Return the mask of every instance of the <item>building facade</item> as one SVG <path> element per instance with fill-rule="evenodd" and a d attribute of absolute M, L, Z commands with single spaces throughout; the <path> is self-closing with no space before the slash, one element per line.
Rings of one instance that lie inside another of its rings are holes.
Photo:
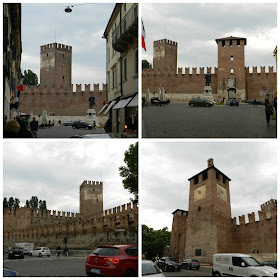
<path fill-rule="evenodd" d="M 103 36 L 106 40 L 106 64 L 107 86 L 108 105 L 101 114 L 108 114 L 108 117 L 111 121 L 113 133 L 119 134 L 123 133 L 125 125 L 126 125 L 129 118 L 134 127 L 138 127 L 138 4 L 134 3 L 123 3 L 121 4 L 116 4 Z"/>
<path fill-rule="evenodd" d="M 255 257 L 261 259 L 267 256 L 271 258 L 276 258 L 277 246 L 277 200 L 271 200 L 261 205 L 261 211 L 258 212 L 259 218 L 257 222 L 255 218 L 255 213 L 248 214 L 249 223 L 245 224 L 245 215 L 239 216 L 239 224 L 237 224 L 237 218 L 231 218 L 230 183 L 231 179 L 215 167 L 213 159 L 209 159 L 207 168 L 189 179 L 190 183 L 189 202 L 189 207 L 188 211 L 178 209 L 173 212 L 173 221 L 170 245 L 170 251 L 171 255 L 181 260 L 189 258 L 194 258 L 205 263 L 211 263 L 214 253 L 237 253 L 254 254 Z"/>
<path fill-rule="evenodd" d="M 249 99 L 254 99 L 263 100 L 268 97 L 271 102 L 276 94 L 276 73 L 273 69 L 273 66 L 269 66 L 267 70 L 262 66 L 259 73 L 257 67 L 252 67 L 251 73 L 249 67 L 245 67 L 245 47 L 247 44 L 247 38 L 233 37 L 229 37 L 216 39 L 218 50 L 218 66 L 213 69 L 209 67 L 192 68 L 192 74 L 189 67 L 184 68 L 184 74 L 182 68 L 177 68 L 177 53 L 178 43 L 166 39 L 154 41 L 153 65 L 153 69 L 143 69 L 142 74 L 142 95 L 146 98 L 146 93 L 157 93 L 161 87 L 165 89 L 166 99 L 175 102 L 186 102 L 195 97 L 203 97 L 205 82 L 205 74 L 209 72 L 211 75 L 211 81 L 210 85 L 214 99 L 224 101 L 230 98 L 237 98 L 240 102 L 244 102 Z"/>
<path fill-rule="evenodd" d="M 3 113 L 7 116 L 7 120 L 12 119 L 16 116 L 16 111 L 19 105 L 19 101 L 17 95 L 17 86 L 19 85 L 21 73 L 21 55 L 22 51 L 21 32 L 21 4 L 3 4 Z"/>
<path fill-rule="evenodd" d="M 74 213 L 58 211 L 44 210 L 45 211 L 37 210 L 33 211 L 29 208 L 23 207 L 11 212 L 4 208 L 3 221 L 3 241 L 4 247 L 10 247 L 17 243 L 27 242 L 34 243 L 35 246 L 46 246 L 55 249 L 62 241 L 63 237 L 67 237 L 69 249 L 92 249 L 100 245 L 117 244 L 137 244 L 138 207 L 129 203 L 110 209 L 103 211 L 103 182 L 85 181 L 80 185 L 80 213 Z"/>

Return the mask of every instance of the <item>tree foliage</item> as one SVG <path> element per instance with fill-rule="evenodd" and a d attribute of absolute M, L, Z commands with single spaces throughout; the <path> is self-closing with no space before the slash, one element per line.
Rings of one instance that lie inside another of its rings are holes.
<path fill-rule="evenodd" d="M 167 227 L 164 228 L 159 230 L 155 230 L 145 225 L 142 225 L 142 254 L 144 254 L 145 255 L 147 259 L 152 259 L 158 256 L 159 257 L 163 257 L 163 252 L 165 247 L 170 245 L 170 240 L 171 232 L 169 232 Z"/>
<path fill-rule="evenodd" d="M 38 84 L 38 77 L 34 72 L 29 69 L 28 71 L 24 70 L 24 75 L 21 77 L 24 79 L 23 82 L 24 85 L 33 85 L 37 86 Z"/>
<path fill-rule="evenodd" d="M 142 69 L 151 69 L 152 67 L 152 65 L 146 60 L 142 60 Z"/>
<path fill-rule="evenodd" d="M 4 197 L 3 202 L 3 212 L 6 212 L 8 210 L 9 212 L 13 212 L 11 211 L 14 210 L 14 214 L 19 207 L 20 207 L 19 204 L 20 202 L 18 198 L 16 198 L 10 197 L 8 201 L 6 197 Z"/>
<path fill-rule="evenodd" d="M 25 207 L 30 208 L 32 211 L 40 209 L 43 213 L 44 210 L 47 210 L 47 205 L 45 200 L 41 201 L 43 200 L 38 200 L 38 197 L 36 196 L 32 196 L 30 200 L 26 200 L 26 202 Z"/>
<path fill-rule="evenodd" d="M 131 144 L 128 149 L 125 153 L 124 161 L 126 165 L 127 166 L 123 166 L 119 167 L 120 175 L 120 176 L 124 178 L 122 182 L 125 189 L 126 189 L 135 196 L 134 197 L 134 198 L 130 200 L 134 203 L 138 203 L 138 141 L 135 145 Z"/>

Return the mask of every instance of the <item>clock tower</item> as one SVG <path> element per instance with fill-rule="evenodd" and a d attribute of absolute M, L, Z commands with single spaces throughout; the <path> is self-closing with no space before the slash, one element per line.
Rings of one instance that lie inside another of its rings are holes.
<path fill-rule="evenodd" d="M 213 254 L 221 252 L 231 252 L 232 234 L 232 225 L 229 187 L 229 183 L 231 179 L 224 174 L 214 166 L 214 162 L 212 158 L 207 161 L 208 167 L 204 170 L 189 179 L 190 183 L 189 202 L 189 207 L 187 223 L 187 229 L 185 251 L 185 258 L 198 258 L 202 261 L 211 261 Z"/>

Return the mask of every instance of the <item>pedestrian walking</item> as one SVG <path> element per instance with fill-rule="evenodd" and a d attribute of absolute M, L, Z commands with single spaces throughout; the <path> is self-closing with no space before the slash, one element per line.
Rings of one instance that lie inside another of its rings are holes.
<path fill-rule="evenodd" d="M 65 256 L 68 256 L 68 248 L 66 244 L 65 247 L 64 252 Z"/>
<path fill-rule="evenodd" d="M 60 126 L 61 126 L 61 120 L 58 121 Z"/>
<path fill-rule="evenodd" d="M 274 99 L 274 109 L 277 114 L 277 96 L 275 96 Z"/>
<path fill-rule="evenodd" d="M 264 106 L 265 104 L 265 111 L 267 124 L 269 127 L 270 123 L 270 121 L 272 114 L 273 116 L 274 111 L 273 107 L 271 103 L 269 103 L 269 101 L 266 97 L 265 101 Z"/>
<path fill-rule="evenodd" d="M 30 122 L 31 134 L 33 138 L 38 138 L 38 120 L 37 122 L 35 117 L 33 117 L 33 121 Z"/>
<path fill-rule="evenodd" d="M 17 135 L 18 138 L 32 138 L 31 132 L 27 129 L 27 125 L 25 121 L 26 120 L 24 120 L 19 116 L 17 116 L 16 119 L 20 126 L 20 130 Z"/>
<path fill-rule="evenodd" d="M 56 249 L 57 255 L 58 260 L 59 259 L 60 253 L 60 244 Z"/>

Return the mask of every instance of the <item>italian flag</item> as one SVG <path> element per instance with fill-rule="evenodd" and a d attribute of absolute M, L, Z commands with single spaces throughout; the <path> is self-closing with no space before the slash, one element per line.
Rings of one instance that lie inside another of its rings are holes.
<path fill-rule="evenodd" d="M 141 20 L 142 22 L 142 46 L 146 52 L 145 38 L 146 36 L 145 35 L 145 31 L 144 27 L 143 20 Z"/>

